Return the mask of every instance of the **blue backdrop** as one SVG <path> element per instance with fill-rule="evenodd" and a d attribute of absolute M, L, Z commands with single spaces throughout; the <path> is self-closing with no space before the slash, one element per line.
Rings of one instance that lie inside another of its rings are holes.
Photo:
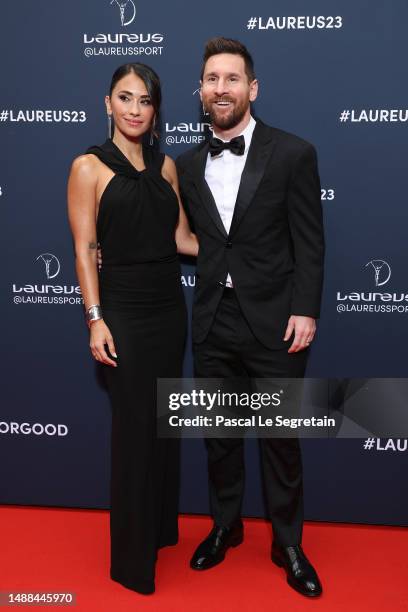
<path fill-rule="evenodd" d="M 66 213 L 66 182 L 72 159 L 106 138 L 107 126 L 104 100 L 114 68 L 127 61 L 144 61 L 161 75 L 164 98 L 161 132 L 161 149 L 173 157 L 205 137 L 198 93 L 201 58 L 205 41 L 216 34 L 241 39 L 253 54 L 261 91 L 253 112 L 267 123 L 294 133 L 314 143 L 318 150 L 327 243 L 326 272 L 322 314 L 308 370 L 309 377 L 405 377 L 408 328 L 406 169 L 408 112 L 406 75 L 408 6 L 405 1 L 356 0 L 352 3 L 329 0 L 286 0 L 223 3 L 213 0 L 204 3 L 133 0 L 71 0 L 63 2 L 21 0 L 17 3 L 3 3 L 0 12 L 2 79 L 0 110 L 1 162 L 0 178 L 1 244 L 2 396 L 0 422 L 1 503 L 108 508 L 110 412 L 109 401 L 88 348 L 88 338 L 74 267 L 72 244 Z M 407 525 L 406 440 L 342 440 L 303 440 L 306 519 Z M 182 512 L 208 512 L 205 454 L 202 440 L 185 440 L 183 446 Z M 257 445 L 247 443 L 247 488 L 244 515 L 263 516 Z M 190 307 L 194 282 L 194 267 L 186 262 L 182 280 Z M 191 353 L 186 354 L 186 374 L 191 375 Z"/>

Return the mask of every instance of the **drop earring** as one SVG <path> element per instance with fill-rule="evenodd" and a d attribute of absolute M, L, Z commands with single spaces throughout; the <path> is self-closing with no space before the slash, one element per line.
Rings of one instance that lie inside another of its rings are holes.
<path fill-rule="evenodd" d="M 111 114 L 108 114 L 108 138 L 112 139 L 112 123 Z"/>
<path fill-rule="evenodd" d="M 150 132 L 150 146 L 153 146 L 154 140 L 154 133 L 156 121 L 156 118 L 154 118 L 152 126 Z"/>

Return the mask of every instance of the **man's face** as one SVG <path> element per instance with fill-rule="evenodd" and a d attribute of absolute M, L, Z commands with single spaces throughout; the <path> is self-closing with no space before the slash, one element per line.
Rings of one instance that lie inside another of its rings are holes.
<path fill-rule="evenodd" d="M 258 84 L 256 80 L 249 82 L 245 69 L 245 63 L 242 56 L 229 53 L 220 53 L 209 58 L 205 65 L 203 77 L 201 84 L 201 97 L 205 110 L 209 113 L 212 125 L 222 130 L 229 130 L 239 124 L 249 110 L 250 103 L 256 99 L 258 88 Z"/>

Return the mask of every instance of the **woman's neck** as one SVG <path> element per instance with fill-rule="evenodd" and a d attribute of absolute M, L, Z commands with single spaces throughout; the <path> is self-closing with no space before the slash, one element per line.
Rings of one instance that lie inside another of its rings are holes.
<path fill-rule="evenodd" d="M 129 139 L 116 129 L 112 140 L 114 143 L 123 153 L 128 159 L 137 165 L 141 162 L 143 163 L 142 142 L 142 138 L 133 139 Z"/>

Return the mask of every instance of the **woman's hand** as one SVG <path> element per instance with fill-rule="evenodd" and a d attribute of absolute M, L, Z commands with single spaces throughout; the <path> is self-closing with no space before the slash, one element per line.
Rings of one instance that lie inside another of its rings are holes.
<path fill-rule="evenodd" d="M 105 345 L 108 345 L 109 351 L 116 359 L 117 356 L 112 336 L 108 328 L 103 319 L 99 319 L 91 323 L 90 332 L 90 347 L 93 357 L 97 360 L 108 365 L 115 367 L 117 367 L 117 363 L 108 357 L 105 349 Z"/>

